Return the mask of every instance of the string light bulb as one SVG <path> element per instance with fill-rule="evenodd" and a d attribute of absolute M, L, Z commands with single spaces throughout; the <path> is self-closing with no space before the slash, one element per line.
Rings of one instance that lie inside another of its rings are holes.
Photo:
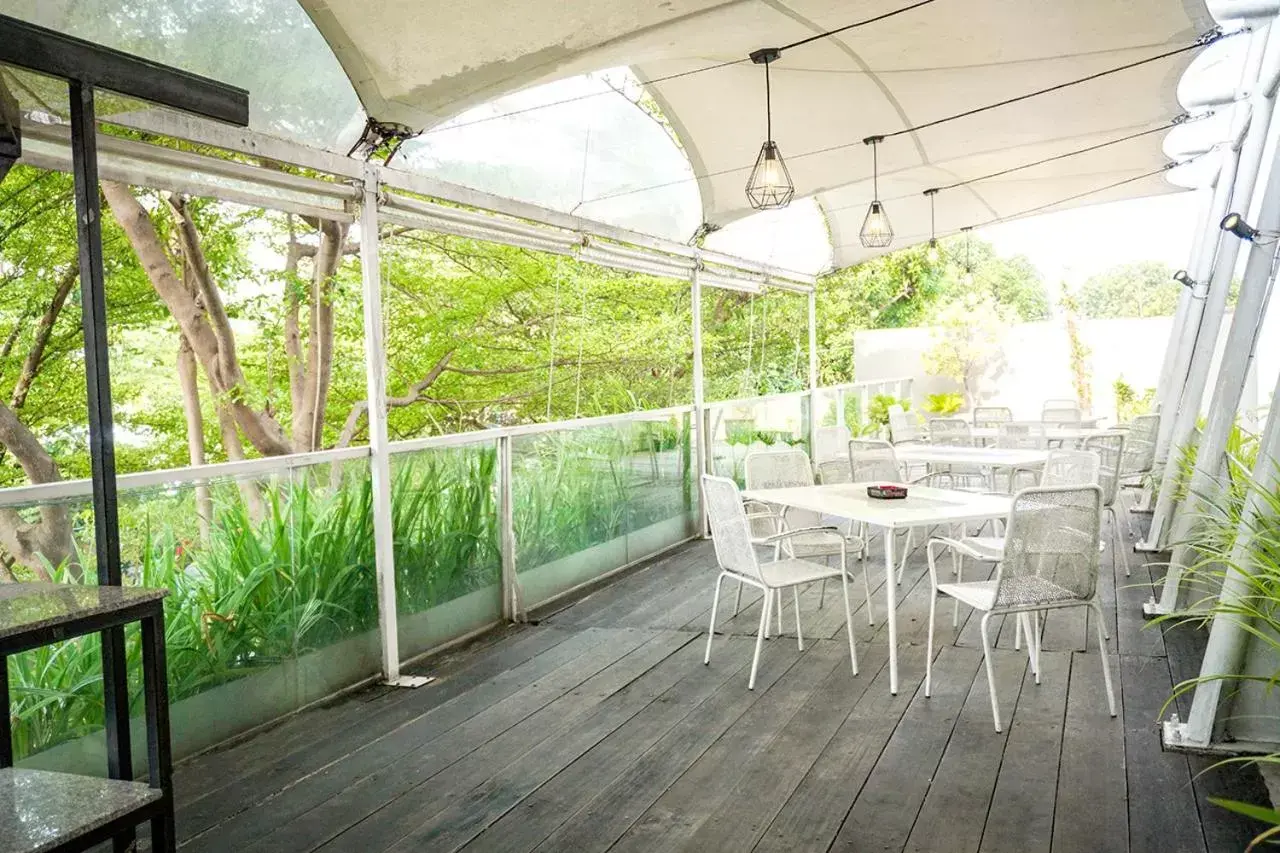
<path fill-rule="evenodd" d="M 870 205 L 860 232 L 860 241 L 865 248 L 884 248 L 892 244 L 894 234 L 886 211 L 878 196 L 878 166 L 877 145 L 884 140 L 884 136 L 870 136 L 863 140 L 864 144 L 871 145 L 873 157 L 873 200 Z"/>
<path fill-rule="evenodd" d="M 764 48 L 751 53 L 750 58 L 753 63 L 764 65 L 766 86 L 766 140 L 762 145 L 746 186 L 746 192 L 749 202 L 754 209 L 765 210 L 786 208 L 794 197 L 794 185 L 780 151 L 772 136 L 771 113 L 771 89 L 769 64 L 780 57 L 781 53 L 778 48 Z"/>
<path fill-rule="evenodd" d="M 926 257 L 929 263 L 935 266 L 941 261 L 942 253 L 936 235 L 936 224 L 935 197 L 939 190 L 935 188 L 924 190 L 924 194 L 929 198 L 930 208 L 931 233 L 926 252 Z"/>

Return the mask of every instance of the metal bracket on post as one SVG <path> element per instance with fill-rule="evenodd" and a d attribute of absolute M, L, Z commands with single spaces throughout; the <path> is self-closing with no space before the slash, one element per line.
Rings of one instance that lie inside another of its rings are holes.
<path fill-rule="evenodd" d="M 362 294 L 366 368 L 367 415 L 369 428 L 372 504 L 379 627 L 384 683 L 390 686 L 416 688 L 434 682 L 434 677 L 402 675 L 400 669 L 393 521 L 390 490 L 391 483 L 386 414 L 385 368 L 385 337 L 382 317 L 379 217 L 378 213 L 379 181 L 377 170 L 370 166 L 365 169 L 360 223 L 361 229 Z"/>

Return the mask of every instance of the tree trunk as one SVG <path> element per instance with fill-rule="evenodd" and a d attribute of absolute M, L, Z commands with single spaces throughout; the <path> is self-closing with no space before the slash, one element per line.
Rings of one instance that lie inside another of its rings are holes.
<path fill-rule="evenodd" d="M 78 263 L 74 263 L 59 280 L 50 304 L 38 322 L 33 343 L 23 363 L 20 374 L 11 396 L 11 406 L 14 410 L 23 408 L 31 386 L 41 366 L 54 327 L 63 308 L 72 288 L 78 279 L 79 271 Z"/>
<path fill-rule="evenodd" d="M 215 283 L 211 279 L 191 216 L 180 200 L 170 204 L 186 261 L 191 266 L 199 288 L 198 296 L 188 291 L 179 278 L 147 213 L 126 185 L 104 180 L 101 185 L 114 217 L 128 238 L 152 285 L 174 317 L 203 369 L 220 407 L 225 406 L 246 438 L 264 455 L 284 455 L 292 450 L 278 423 L 270 414 L 253 410 L 246 401 L 247 385 L 235 348 L 233 331 Z"/>
<path fill-rule="evenodd" d="M 182 394 L 190 465 L 205 465 L 204 424 L 198 385 L 198 368 L 193 350 L 186 338 L 179 333 L 180 340 L 177 358 L 177 372 Z M 208 542 L 212 514 L 212 500 L 208 485 L 196 485 L 195 496 L 200 541 Z"/>
<path fill-rule="evenodd" d="M 70 518 L 67 507 L 56 503 L 40 507 L 38 522 L 26 522 L 15 509 L 0 509 L 0 545 L 13 556 L 15 561 L 28 567 L 44 580 L 51 579 L 44 566 L 45 562 L 54 567 L 66 563 L 77 578 L 79 568 L 74 559 Z M 11 407 L 0 404 L 0 441 L 20 465 L 32 484 L 55 482 L 61 479 L 57 464 L 34 435 L 18 418 Z"/>

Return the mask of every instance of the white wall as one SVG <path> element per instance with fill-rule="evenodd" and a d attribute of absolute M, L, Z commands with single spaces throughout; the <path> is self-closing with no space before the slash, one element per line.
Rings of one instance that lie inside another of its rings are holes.
<path fill-rule="evenodd" d="M 1017 417 L 1038 418 L 1044 399 L 1076 397 L 1070 371 L 1065 323 L 1060 319 L 1014 325 L 1009 331 L 999 352 L 993 357 L 976 385 L 978 404 L 1009 406 Z M 1081 335 L 1090 352 L 1089 361 L 1092 370 L 1093 414 L 1115 417 L 1114 382 L 1120 376 L 1139 393 L 1157 384 L 1172 317 L 1080 320 Z M 928 394 L 961 390 L 956 382 L 927 374 L 921 357 L 936 344 L 932 329 L 918 328 L 858 331 L 854 338 L 855 378 L 860 382 L 904 376 L 914 376 L 913 407 L 922 412 Z M 1244 407 L 1256 407 L 1269 394 L 1280 365 L 1280 312 L 1269 312 L 1259 344 L 1254 378 L 1244 400 Z M 1229 316 L 1219 337 L 1219 348 L 1225 339 Z M 1260 396 L 1256 388 L 1259 380 L 1263 390 Z"/>

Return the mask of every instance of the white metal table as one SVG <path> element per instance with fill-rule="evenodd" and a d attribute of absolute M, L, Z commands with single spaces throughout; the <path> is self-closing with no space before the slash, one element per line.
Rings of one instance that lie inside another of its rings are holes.
<path fill-rule="evenodd" d="M 1118 430 L 1109 428 L 1091 427 L 1055 427 L 1051 426 L 1044 430 L 1043 437 L 1049 440 L 1072 441 L 1077 441 L 1096 436 L 1118 434 Z M 999 433 L 997 428 L 989 427 L 978 427 L 971 430 L 972 437 L 979 439 L 994 439 L 998 438 Z"/>
<path fill-rule="evenodd" d="M 1014 449 L 921 444 L 895 446 L 895 454 L 899 463 L 926 464 L 946 464 L 967 465 L 995 469 L 1000 468 L 1019 469 L 1040 467 L 1048 460 L 1048 450 Z"/>
<path fill-rule="evenodd" d="M 894 539 L 897 531 L 914 527 L 984 521 L 1008 516 L 1013 498 L 1007 496 L 965 492 L 909 485 L 908 498 L 895 500 L 872 499 L 867 494 L 868 482 L 849 484 L 749 490 L 742 493 L 746 499 L 816 512 L 866 524 L 884 530 L 885 580 L 891 693 L 896 694 L 898 689 L 897 640 L 897 593 Z"/>

